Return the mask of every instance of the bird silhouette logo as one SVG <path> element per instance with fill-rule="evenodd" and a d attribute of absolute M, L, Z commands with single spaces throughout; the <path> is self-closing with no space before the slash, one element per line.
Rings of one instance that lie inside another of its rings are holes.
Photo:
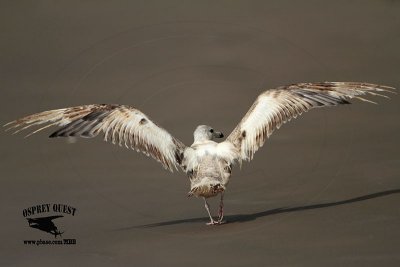
<path fill-rule="evenodd" d="M 55 239 L 57 236 L 61 236 L 64 232 L 61 232 L 57 227 L 52 220 L 65 216 L 61 215 L 56 215 L 54 216 L 43 217 L 35 218 L 26 218 L 28 221 L 30 227 L 38 229 L 54 235 Z"/>

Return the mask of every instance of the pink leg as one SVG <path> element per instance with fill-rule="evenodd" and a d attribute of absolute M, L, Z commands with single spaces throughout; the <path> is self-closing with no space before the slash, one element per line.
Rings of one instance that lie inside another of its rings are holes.
<path fill-rule="evenodd" d="M 221 192 L 221 196 L 219 209 L 218 218 L 218 223 L 223 223 L 223 221 L 222 221 L 224 217 L 223 206 L 224 208 L 223 199 L 224 194 L 225 193 Z"/>
<path fill-rule="evenodd" d="M 219 223 L 213 219 L 210 212 L 209 205 L 206 199 L 206 198 L 203 197 L 205 203 L 205 207 L 207 211 L 210 218 L 210 222 L 206 224 L 209 225 L 213 225 Z"/>

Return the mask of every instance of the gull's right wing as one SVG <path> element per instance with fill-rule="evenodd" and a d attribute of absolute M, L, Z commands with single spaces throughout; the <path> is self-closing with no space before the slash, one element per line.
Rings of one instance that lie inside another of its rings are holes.
<path fill-rule="evenodd" d="M 335 106 L 341 104 L 350 104 L 349 100 L 353 98 L 374 103 L 361 96 L 378 96 L 387 97 L 384 93 L 394 93 L 392 87 L 366 83 L 350 82 L 320 82 L 318 83 L 302 83 L 279 87 L 275 89 L 268 90 L 260 94 L 245 116 L 228 137 L 226 141 L 234 145 L 239 152 L 237 160 L 245 160 L 250 161 L 257 150 L 262 147 L 268 137 L 283 124 L 311 109 L 316 108 L 330 106 Z"/>

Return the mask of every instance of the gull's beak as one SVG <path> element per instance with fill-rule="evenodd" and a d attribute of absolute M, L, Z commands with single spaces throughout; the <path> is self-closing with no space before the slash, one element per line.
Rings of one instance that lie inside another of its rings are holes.
<path fill-rule="evenodd" d="M 222 132 L 214 131 L 213 135 L 214 135 L 215 138 L 223 138 L 224 136 Z"/>

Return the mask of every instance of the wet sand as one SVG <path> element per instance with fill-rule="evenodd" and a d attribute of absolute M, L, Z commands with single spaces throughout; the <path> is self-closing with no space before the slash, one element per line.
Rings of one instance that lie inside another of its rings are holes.
<path fill-rule="evenodd" d="M 274 133 L 252 161 L 234 169 L 225 199 L 227 225 L 206 227 L 207 216 L 201 199 L 185 197 L 190 185 L 182 173 L 167 173 L 158 163 L 135 152 L 96 140 L 48 140 L 49 131 L 24 139 L 22 135 L 1 134 L 1 222 L 0 266 L 129 266 L 398 266 L 400 262 L 400 190 L 399 125 L 400 97 L 395 95 L 391 100 L 377 99 L 378 105 L 357 102 L 353 105 L 312 111 L 286 125 Z M 193 131 L 197 124 L 208 124 L 227 134 L 233 129 L 258 95 L 265 89 L 296 82 L 327 81 L 359 81 L 383 84 L 400 88 L 400 26 L 398 1 L 326 1 L 301 1 L 215 2 L 146 1 L 65 3 L 20 1 L 0 3 L 2 37 L 0 54 L 1 124 L 25 115 L 45 110 L 91 103 L 116 103 L 132 105 L 140 109 L 186 144 L 191 144 Z M 56 239 L 49 234 L 29 227 L 22 213 L 25 208 L 44 203 L 67 204 L 77 209 L 75 215 L 67 214 L 53 221 L 64 234 Z M 77 245 L 25 245 L 22 240 L 58 240 L 76 238 Z M 215 212 L 217 207 L 217 199 L 211 201 Z"/>

